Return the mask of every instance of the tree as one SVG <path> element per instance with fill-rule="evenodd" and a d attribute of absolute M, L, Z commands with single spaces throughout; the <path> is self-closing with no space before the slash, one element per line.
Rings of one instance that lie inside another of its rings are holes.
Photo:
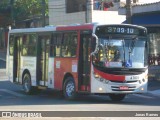
<path fill-rule="evenodd" d="M 6 24 L 10 22 L 10 11 L 9 0 L 1 0 L 0 3 L 0 27 L 6 26 Z"/>
<path fill-rule="evenodd" d="M 44 5 L 41 3 L 43 3 L 42 0 L 13 0 L 13 5 L 12 7 L 11 2 L 12 0 L 1 0 L 0 3 L 0 15 L 4 17 L 5 19 L 6 15 L 8 18 L 8 14 L 5 13 L 9 13 L 9 18 L 10 22 L 13 22 L 13 18 L 16 21 L 21 21 L 29 18 L 33 18 L 35 16 L 42 16 L 42 12 Z M 45 16 L 49 15 L 48 14 L 48 0 L 45 0 L 45 9 L 46 7 L 45 12 Z M 3 16 L 2 14 L 3 12 Z"/>
<path fill-rule="evenodd" d="M 23 17 L 23 19 L 26 18 L 31 17 L 37 15 L 42 15 L 42 9 L 43 5 L 42 4 L 42 0 L 15 0 L 14 5 L 14 15 L 16 16 L 14 16 L 16 20 L 22 20 Z M 46 15 L 48 15 L 48 6 L 44 6 L 47 8 L 46 11 Z M 48 3 L 48 0 L 45 0 L 46 3 Z"/>

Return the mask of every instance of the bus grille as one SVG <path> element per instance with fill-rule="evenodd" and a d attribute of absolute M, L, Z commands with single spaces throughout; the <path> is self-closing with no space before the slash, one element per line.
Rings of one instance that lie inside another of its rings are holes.
<path fill-rule="evenodd" d="M 134 83 L 139 81 L 137 80 L 133 80 L 135 81 L 112 81 L 110 82 L 119 83 Z"/>
<path fill-rule="evenodd" d="M 136 86 L 128 87 L 128 89 L 123 90 L 125 89 L 122 90 L 118 88 L 120 87 L 115 86 L 111 86 L 113 92 L 114 91 L 134 91 L 136 88 Z"/>

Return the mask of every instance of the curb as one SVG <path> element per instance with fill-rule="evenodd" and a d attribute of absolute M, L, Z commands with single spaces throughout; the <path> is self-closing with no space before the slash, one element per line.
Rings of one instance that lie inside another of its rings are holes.
<path fill-rule="evenodd" d="M 0 80 L 8 80 L 8 76 L 6 74 L 6 69 L 0 69 Z"/>

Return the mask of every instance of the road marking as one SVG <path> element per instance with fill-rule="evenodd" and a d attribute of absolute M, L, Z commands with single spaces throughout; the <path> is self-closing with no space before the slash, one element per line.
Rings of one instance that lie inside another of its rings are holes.
<path fill-rule="evenodd" d="M 25 95 L 20 94 L 6 89 L 0 89 L 0 91 L 5 92 L 18 97 L 24 97 Z"/>

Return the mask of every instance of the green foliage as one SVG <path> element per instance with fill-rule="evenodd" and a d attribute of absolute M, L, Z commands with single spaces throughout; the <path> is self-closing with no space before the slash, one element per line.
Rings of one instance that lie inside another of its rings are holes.
<path fill-rule="evenodd" d="M 9 0 L 0 0 L 0 12 L 2 15 L 3 11 L 4 11 L 8 9 L 9 7 Z M 1 13 L 1 11 L 2 11 L 2 12 Z"/>
<path fill-rule="evenodd" d="M 14 15 L 15 19 L 29 18 L 30 17 L 40 15 L 42 14 L 42 6 L 43 8 L 42 0 L 15 0 L 14 5 Z M 48 15 L 48 0 L 45 0 L 46 4 L 46 15 Z"/>
<path fill-rule="evenodd" d="M 42 0 L 14 0 L 13 9 L 13 16 L 15 20 L 21 20 L 32 17 L 33 16 L 43 15 L 42 14 L 42 6 L 43 8 Z M 3 13 L 5 15 L 4 11 L 8 11 L 7 12 L 9 11 L 11 14 L 11 6 L 10 1 L 12 0 L 0 0 L 0 13 Z M 45 11 L 46 17 L 48 14 L 48 0 L 45 0 L 45 9 L 46 7 Z"/>

